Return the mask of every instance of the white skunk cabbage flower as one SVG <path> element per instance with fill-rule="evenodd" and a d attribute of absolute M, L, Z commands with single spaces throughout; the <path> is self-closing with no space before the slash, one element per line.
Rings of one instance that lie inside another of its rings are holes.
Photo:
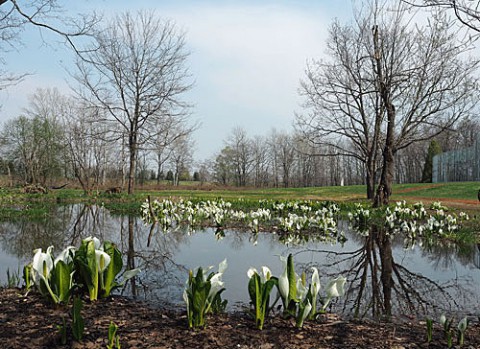
<path fill-rule="evenodd" d="M 312 289 L 312 293 L 313 297 L 315 297 L 317 296 L 319 292 L 321 287 L 319 275 L 318 270 L 316 267 L 312 267 L 312 271 L 313 271 L 311 283 Z"/>
<path fill-rule="evenodd" d="M 96 261 L 99 273 L 100 272 L 101 273 L 105 271 L 105 270 L 108 266 L 110 264 L 111 258 L 108 254 L 100 250 L 97 250 L 96 248 L 95 253 Z"/>
<path fill-rule="evenodd" d="M 34 250 L 35 255 L 34 256 L 32 264 L 32 274 L 34 282 L 37 286 L 42 278 L 46 283 L 54 266 L 52 256 L 53 246 L 49 246 L 44 254 L 41 248 Z"/>
<path fill-rule="evenodd" d="M 69 264 L 73 261 L 73 257 L 75 253 L 75 247 L 73 246 L 69 246 L 63 250 L 57 257 L 54 262 L 55 267 L 59 261 L 63 261 L 64 263 L 68 265 Z"/>
<path fill-rule="evenodd" d="M 280 255 L 280 259 L 284 265 L 284 270 L 278 280 L 278 285 L 280 293 L 283 299 L 288 299 L 289 291 L 289 282 L 287 273 L 288 271 L 287 260 L 288 259 Z"/>

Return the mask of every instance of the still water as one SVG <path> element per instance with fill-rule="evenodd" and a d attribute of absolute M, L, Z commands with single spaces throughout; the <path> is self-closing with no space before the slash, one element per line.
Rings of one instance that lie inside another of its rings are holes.
<path fill-rule="evenodd" d="M 214 265 L 216 270 L 218 263 L 227 258 L 228 268 L 223 278 L 227 289 L 222 296 L 229 301 L 229 310 L 236 310 L 248 304 L 247 270 L 251 267 L 269 266 L 274 275 L 280 276 L 282 265 L 278 256 L 293 253 L 297 274 L 305 270 L 308 274 L 313 266 L 318 267 L 322 285 L 326 284 L 328 280 L 341 274 L 347 278 L 346 295 L 332 304 L 332 311 L 348 316 L 380 317 L 387 313 L 398 317 L 411 316 L 437 316 L 442 313 L 454 315 L 480 315 L 480 246 L 434 245 L 419 241 L 414 245 L 399 238 L 392 239 L 379 232 L 371 231 L 369 236 L 363 236 L 349 229 L 347 225 L 339 222 L 340 229 L 344 231 L 346 242 L 327 241 L 317 238 L 284 237 L 270 233 L 255 234 L 230 230 L 219 233 L 212 229 L 190 232 L 184 229 L 168 232 L 164 232 L 144 225 L 139 217 L 113 216 L 103 207 L 75 205 L 57 207 L 41 222 L 20 221 L 0 223 L 0 283 L 5 284 L 7 268 L 10 272 L 20 270 L 31 260 L 35 248 L 53 245 L 57 253 L 68 245 L 78 246 L 82 239 L 91 235 L 116 243 L 125 256 L 125 266 L 141 268 L 141 272 L 134 282 L 118 292 L 164 306 L 183 304 L 182 293 L 189 270 L 197 267 Z"/>

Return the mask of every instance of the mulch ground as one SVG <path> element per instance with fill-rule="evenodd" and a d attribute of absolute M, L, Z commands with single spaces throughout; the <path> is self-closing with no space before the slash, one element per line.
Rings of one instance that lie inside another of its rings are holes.
<path fill-rule="evenodd" d="M 151 307 L 145 303 L 121 297 L 113 297 L 93 303 L 85 302 L 82 312 L 85 322 L 85 334 L 82 342 L 75 342 L 69 332 L 67 345 L 61 345 L 57 325 L 62 324 L 62 318 L 66 319 L 67 324 L 71 323 L 68 308 L 54 306 L 37 294 L 32 293 L 25 297 L 19 289 L 1 289 L 0 294 L 0 348 L 106 348 L 108 328 L 111 321 L 118 325 L 121 348 L 154 348 L 158 349 L 173 348 L 237 348 L 244 349 L 257 348 L 262 349 L 285 348 L 385 348 L 393 349 L 412 348 L 447 348 L 441 328 L 435 326 L 432 343 L 425 343 L 425 324 L 419 321 L 395 323 L 384 323 L 369 321 L 345 321 L 335 316 L 324 316 L 315 322 L 307 322 L 302 330 L 295 328 L 293 321 L 283 319 L 279 316 L 269 319 L 263 331 L 256 330 L 252 319 L 244 313 L 236 313 L 208 317 L 207 328 L 196 330 L 188 329 L 186 316 L 182 309 L 176 312 Z M 468 327 L 464 348 L 480 348 L 480 324 L 476 322 Z"/>

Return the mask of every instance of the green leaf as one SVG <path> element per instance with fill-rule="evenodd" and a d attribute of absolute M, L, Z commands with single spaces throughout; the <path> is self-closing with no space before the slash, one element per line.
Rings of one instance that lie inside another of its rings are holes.
<path fill-rule="evenodd" d="M 289 285 L 289 293 L 288 297 L 289 301 L 288 304 L 292 300 L 296 302 L 297 301 L 297 297 L 296 276 L 294 268 L 293 255 L 289 253 L 287 260 L 287 274 Z"/>
<path fill-rule="evenodd" d="M 40 282 L 40 291 L 44 296 L 48 294 L 50 295 L 52 299 L 55 304 L 59 303 L 59 299 L 57 295 L 51 288 L 48 281 L 43 277 L 41 277 Z"/>
<path fill-rule="evenodd" d="M 88 267 L 88 271 L 90 274 L 91 285 L 87 285 L 89 289 L 89 295 L 91 301 L 96 301 L 98 298 L 99 285 L 99 281 L 98 268 L 96 260 L 95 246 L 93 241 L 90 241 L 87 243 L 86 260 Z"/>
<path fill-rule="evenodd" d="M 68 302 L 72 285 L 72 268 L 60 260 L 57 263 L 54 269 L 53 276 L 54 287 L 58 296 L 59 302 Z"/>
<path fill-rule="evenodd" d="M 112 321 L 111 321 L 109 326 L 108 333 L 108 342 L 107 347 L 108 349 L 112 349 L 116 346 L 118 349 L 119 347 L 119 339 L 117 335 L 118 326 Z"/>
<path fill-rule="evenodd" d="M 23 271 L 23 277 L 27 291 L 32 287 L 33 283 L 31 276 L 32 265 L 31 263 L 29 264 L 24 266 Z"/>
<path fill-rule="evenodd" d="M 256 296 L 256 288 L 255 275 L 259 276 L 255 273 L 249 280 L 248 286 L 248 290 L 251 302 L 253 303 L 251 304 L 255 304 Z"/>
<path fill-rule="evenodd" d="M 123 265 L 122 257 L 120 252 L 113 243 L 106 241 L 104 243 L 104 252 L 108 254 L 111 259 L 110 263 L 105 271 L 104 270 L 103 277 L 104 287 L 101 293 L 103 297 L 108 297 L 114 287 L 118 285 L 115 281 L 116 276 L 119 274 L 122 269 Z"/>
<path fill-rule="evenodd" d="M 83 338 L 84 328 L 84 320 L 81 314 L 81 310 L 83 306 L 82 301 L 79 297 L 74 297 L 73 303 L 72 314 L 72 333 L 75 339 L 79 341 Z"/>

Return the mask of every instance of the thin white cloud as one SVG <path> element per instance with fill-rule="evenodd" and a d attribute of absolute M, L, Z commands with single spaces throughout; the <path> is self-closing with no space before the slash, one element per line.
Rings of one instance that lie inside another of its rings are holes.
<path fill-rule="evenodd" d="M 196 99 L 197 113 L 202 117 L 206 133 L 216 129 L 215 134 L 227 136 L 232 127 L 239 125 L 246 128 L 251 135 L 267 133 L 272 127 L 289 128 L 293 120 L 293 111 L 299 108 L 297 90 L 304 71 L 307 59 L 321 56 L 324 50 L 328 24 L 331 19 L 317 8 L 313 11 L 307 12 L 281 6 L 235 6 L 211 7 L 199 6 L 192 11 L 172 14 L 177 23 L 187 29 L 187 42 L 192 51 L 191 59 L 193 70 L 197 83 L 192 95 Z M 210 138 L 198 142 L 201 154 L 203 145 L 211 149 L 207 142 L 212 142 Z M 217 150 L 221 147 L 221 143 L 216 140 Z"/>

